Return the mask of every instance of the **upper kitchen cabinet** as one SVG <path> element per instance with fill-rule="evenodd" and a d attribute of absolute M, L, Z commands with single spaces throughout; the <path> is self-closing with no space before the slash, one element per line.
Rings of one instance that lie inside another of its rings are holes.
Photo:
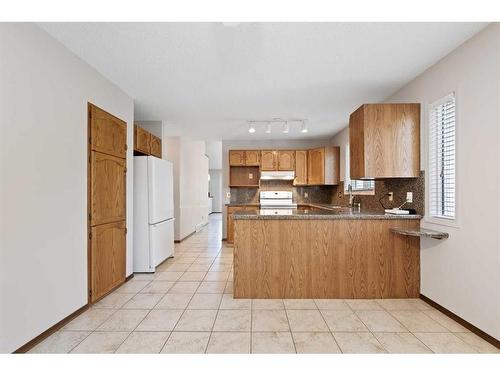
<path fill-rule="evenodd" d="M 135 150 L 145 154 L 150 154 L 150 150 L 151 134 L 147 131 L 141 127 L 135 124 L 134 129 L 134 148 Z"/>
<path fill-rule="evenodd" d="M 307 170 L 308 176 L 308 185 L 338 185 L 340 178 L 340 147 L 322 147 L 314 149 L 308 151 L 308 166 Z"/>
<path fill-rule="evenodd" d="M 244 166 L 245 164 L 245 151 L 241 150 L 230 150 L 229 153 L 229 165 L 232 166 Z"/>
<path fill-rule="evenodd" d="M 283 171 L 290 171 L 295 169 L 295 151 L 293 150 L 279 150 L 278 152 L 277 150 L 278 166 L 278 170 Z"/>
<path fill-rule="evenodd" d="M 293 184 L 297 186 L 302 185 L 307 185 L 307 158 L 308 150 L 297 150 L 295 153 L 295 178 Z"/>
<path fill-rule="evenodd" d="M 92 150 L 121 158 L 125 158 L 127 149 L 126 142 L 126 124 L 103 110 L 93 105 L 89 106 L 89 117 L 91 120 L 90 136 L 89 140 Z"/>
<path fill-rule="evenodd" d="M 364 104 L 350 115 L 349 126 L 350 160 L 350 175 L 351 179 L 378 178 L 418 177 L 420 168 L 420 104 L 416 103 L 402 104 Z"/>
<path fill-rule="evenodd" d="M 245 165 L 248 166 L 260 166 L 260 151 L 258 150 L 246 150 L 245 153 Z"/>
<path fill-rule="evenodd" d="M 160 158 L 162 157 L 162 142 L 160 138 L 155 136 L 151 134 L 150 151 L 151 155 Z"/>
<path fill-rule="evenodd" d="M 261 153 L 261 170 L 264 171 L 273 171 L 277 170 L 277 151 L 273 150 L 262 150 Z"/>

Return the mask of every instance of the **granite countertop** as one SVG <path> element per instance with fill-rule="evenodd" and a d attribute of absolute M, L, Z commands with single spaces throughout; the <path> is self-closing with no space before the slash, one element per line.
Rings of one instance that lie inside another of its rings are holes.
<path fill-rule="evenodd" d="M 321 220 L 343 219 L 346 220 L 358 219 L 373 220 L 394 220 L 417 219 L 421 219 L 422 215 L 393 215 L 382 212 L 364 210 L 358 211 L 357 209 L 343 208 L 329 208 L 331 209 L 309 210 L 301 210 L 303 209 L 290 210 L 291 214 L 274 214 L 271 209 L 264 213 L 260 210 L 254 210 L 238 211 L 233 214 L 233 220 L 295 220 L 299 219 L 302 220 L 306 219 Z"/>
<path fill-rule="evenodd" d="M 258 203 L 227 203 L 224 205 L 228 207 L 241 206 L 245 206 L 260 207 L 260 204 Z"/>

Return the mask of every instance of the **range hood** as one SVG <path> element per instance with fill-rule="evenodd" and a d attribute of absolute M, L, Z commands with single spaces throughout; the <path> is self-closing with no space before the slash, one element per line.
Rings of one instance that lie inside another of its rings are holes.
<path fill-rule="evenodd" d="M 291 170 L 293 171 L 262 171 L 260 177 L 261 180 L 286 180 L 291 181 L 295 179 L 295 171 Z"/>

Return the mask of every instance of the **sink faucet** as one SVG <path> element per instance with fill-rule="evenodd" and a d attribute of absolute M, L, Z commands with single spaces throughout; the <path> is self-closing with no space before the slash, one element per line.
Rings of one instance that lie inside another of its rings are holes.
<path fill-rule="evenodd" d="M 353 194 L 352 185 L 350 184 L 348 184 L 349 202 L 349 207 L 353 208 L 354 207 L 358 207 L 356 208 L 360 209 L 361 204 L 355 202 L 355 197 Z"/>

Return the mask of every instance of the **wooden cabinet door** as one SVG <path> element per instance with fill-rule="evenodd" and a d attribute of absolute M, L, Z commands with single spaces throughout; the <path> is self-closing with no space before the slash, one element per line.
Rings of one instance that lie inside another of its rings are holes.
<path fill-rule="evenodd" d="M 90 208 L 91 219 L 90 222 L 92 226 L 113 222 L 125 220 L 126 214 L 126 160 L 97 152 L 92 151 L 91 162 L 91 181 Z"/>
<path fill-rule="evenodd" d="M 325 174 L 325 148 L 319 148 L 313 149 L 308 151 L 308 185 L 320 185 L 324 184 Z"/>
<path fill-rule="evenodd" d="M 246 151 L 245 152 L 245 165 L 248 166 L 260 166 L 260 151 L 256 150 L 248 150 Z"/>
<path fill-rule="evenodd" d="M 96 226 L 91 229 L 91 271 L 92 277 L 91 282 L 92 300 L 98 299 L 125 281 L 125 258 L 126 236 L 125 221 Z"/>
<path fill-rule="evenodd" d="M 91 150 L 100 152 L 118 157 L 125 158 L 126 156 L 126 123 L 95 106 L 91 105 L 89 108 L 89 116 L 91 120 L 90 133 L 90 137 L 89 141 L 91 145 Z"/>
<path fill-rule="evenodd" d="M 245 164 L 245 151 L 241 150 L 230 150 L 229 153 L 229 165 L 232 166 L 244 166 Z"/>
<path fill-rule="evenodd" d="M 151 155 L 160 158 L 162 157 L 162 142 L 160 138 L 155 136 L 151 134 L 150 137 L 151 137 L 150 146 L 150 151 Z"/>
<path fill-rule="evenodd" d="M 307 185 L 308 181 L 307 170 L 307 158 L 308 150 L 297 150 L 295 153 L 295 176 L 294 185 Z"/>
<path fill-rule="evenodd" d="M 349 161 L 350 169 L 349 173 L 351 179 L 358 179 L 365 176 L 365 149 L 364 145 L 365 141 L 364 128 L 364 118 L 365 106 L 362 106 L 350 115 L 349 124 Z"/>
<path fill-rule="evenodd" d="M 227 243 L 232 244 L 234 240 L 234 224 L 232 216 L 233 212 L 234 212 L 239 208 L 237 207 L 231 206 L 233 207 L 227 207 L 227 233 L 226 240 L 227 238 Z"/>
<path fill-rule="evenodd" d="M 266 171 L 273 171 L 277 170 L 277 152 L 272 150 L 262 150 L 261 153 L 261 170 Z"/>
<path fill-rule="evenodd" d="M 135 150 L 139 151 L 145 154 L 150 154 L 150 152 L 151 134 L 136 124 L 134 128 L 135 142 L 135 147 L 134 145 Z"/>
<path fill-rule="evenodd" d="M 295 168 L 295 151 L 291 150 L 279 150 L 278 152 L 277 150 L 278 156 L 278 170 L 284 171 L 288 171 L 296 169 Z"/>

